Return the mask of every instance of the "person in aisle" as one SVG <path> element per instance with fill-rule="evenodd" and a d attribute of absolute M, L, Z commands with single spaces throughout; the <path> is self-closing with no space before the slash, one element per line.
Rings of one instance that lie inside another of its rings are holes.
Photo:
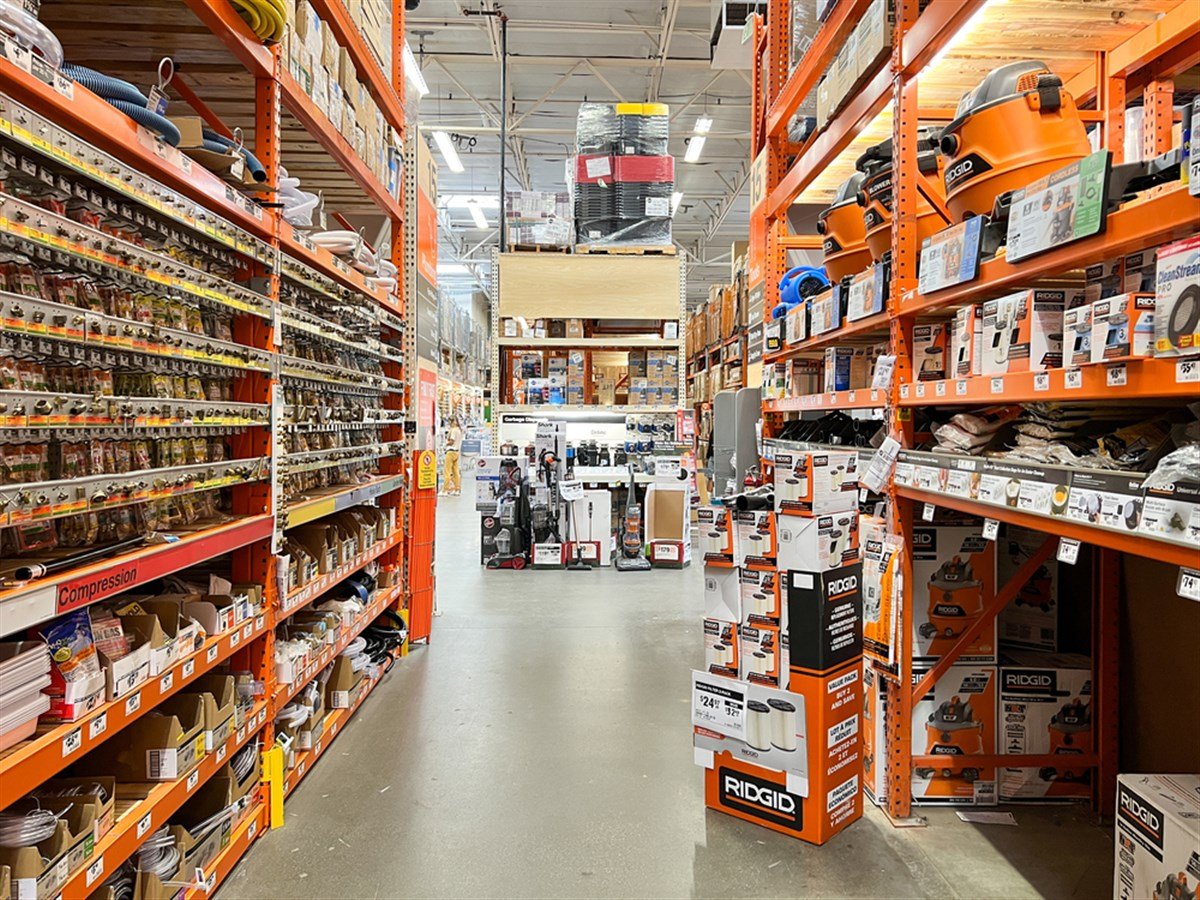
<path fill-rule="evenodd" d="M 458 418 L 453 417 L 445 436 L 443 489 L 447 495 L 457 495 L 461 494 L 460 457 L 460 451 L 463 433 Z"/>

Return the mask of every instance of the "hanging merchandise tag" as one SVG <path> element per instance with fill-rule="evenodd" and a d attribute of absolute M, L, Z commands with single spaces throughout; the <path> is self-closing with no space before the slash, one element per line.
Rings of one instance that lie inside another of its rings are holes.
<path fill-rule="evenodd" d="M 1077 562 L 1080 546 L 1080 541 L 1064 537 L 1060 539 L 1056 557 L 1058 561 L 1068 565 L 1073 565 Z"/>
<path fill-rule="evenodd" d="M 876 493 L 882 493 L 885 485 L 891 473 L 901 447 L 898 441 L 889 436 L 885 439 L 872 458 L 866 470 L 860 480 L 861 485 Z"/>
<path fill-rule="evenodd" d="M 995 519 L 987 518 L 984 522 L 982 530 L 982 535 L 986 540 L 995 541 L 998 535 L 999 521 Z"/>
<path fill-rule="evenodd" d="M 1177 583 L 1177 594 L 1181 597 L 1195 601 L 1200 602 L 1200 570 L 1184 567 L 1180 567 Z"/>
<path fill-rule="evenodd" d="M 172 79 L 174 74 L 174 63 L 169 57 L 165 57 L 160 62 L 158 69 L 159 82 L 148 91 L 148 102 L 146 108 L 150 111 L 160 116 L 165 115 L 168 103 L 165 89 Z"/>
<path fill-rule="evenodd" d="M 936 507 L 935 504 L 929 503 L 925 503 L 922 510 L 922 520 L 928 522 L 932 522 L 936 511 Z"/>
<path fill-rule="evenodd" d="M 575 501 L 584 499 L 584 489 L 583 482 L 576 480 L 568 480 L 564 479 L 558 483 L 560 498 L 567 501 Z"/>
<path fill-rule="evenodd" d="M 1050 378 L 1048 373 L 1037 373 L 1034 377 L 1034 391 L 1041 392 L 1049 391 L 1050 387 Z"/>
<path fill-rule="evenodd" d="M 881 355 L 877 359 L 872 381 L 871 388 L 888 390 L 892 383 L 896 359 L 895 355 Z"/>
<path fill-rule="evenodd" d="M 1065 389 L 1073 390 L 1082 388 L 1082 371 L 1078 368 L 1073 368 L 1065 371 L 1064 382 Z"/>

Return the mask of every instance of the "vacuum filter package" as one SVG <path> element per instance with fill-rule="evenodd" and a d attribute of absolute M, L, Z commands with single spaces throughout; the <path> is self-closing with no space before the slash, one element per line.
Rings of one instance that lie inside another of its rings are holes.
<path fill-rule="evenodd" d="M 1200 775 L 1123 774 L 1118 776 L 1115 839 L 1116 844 L 1113 897 L 1119 900 L 1140 900 L 1144 898 L 1195 898 L 1196 885 L 1200 880 Z"/>
<path fill-rule="evenodd" d="M 1200 234 L 1160 247 L 1158 251 L 1154 322 L 1155 335 L 1154 356 L 1188 356 L 1200 354 Z"/>

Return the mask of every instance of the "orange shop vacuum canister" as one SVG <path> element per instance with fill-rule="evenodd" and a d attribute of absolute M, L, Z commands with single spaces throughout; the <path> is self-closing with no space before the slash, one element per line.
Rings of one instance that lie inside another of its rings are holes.
<path fill-rule="evenodd" d="M 944 157 L 944 178 L 947 206 L 957 222 L 992 211 L 996 198 L 1019 189 L 1090 154 L 1091 148 L 1072 96 L 1062 88 L 1062 81 L 1040 61 L 1028 60 L 1006 64 L 991 71 L 974 89 L 960 98 L 955 117 L 941 132 L 940 148 Z"/>
<path fill-rule="evenodd" d="M 891 227 L 894 205 L 893 142 L 890 138 L 866 150 L 856 162 L 856 167 L 865 177 L 856 199 L 862 208 L 866 242 L 873 261 L 880 262 L 891 249 Z M 919 171 L 927 177 L 929 185 L 939 199 L 944 199 L 941 165 L 942 158 L 938 152 L 939 131 L 935 127 L 927 126 L 919 129 L 917 139 Z M 950 225 L 922 194 L 918 192 L 916 209 L 917 223 L 917 248 L 921 246 L 923 239 Z"/>
<path fill-rule="evenodd" d="M 871 255 L 867 247 L 862 212 L 858 204 L 857 196 L 864 179 L 862 173 L 857 172 L 840 186 L 831 205 L 819 214 L 816 228 L 823 239 L 823 260 L 825 269 L 831 283 L 836 283 L 845 277 L 859 273 L 871 263 Z"/>

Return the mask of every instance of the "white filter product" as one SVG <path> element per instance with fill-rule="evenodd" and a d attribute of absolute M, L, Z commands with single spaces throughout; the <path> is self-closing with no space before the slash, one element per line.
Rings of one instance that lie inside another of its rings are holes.
<path fill-rule="evenodd" d="M 780 750 L 790 752 L 796 750 L 796 707 L 788 701 L 772 698 L 767 702 L 770 709 L 770 740 L 772 745 Z"/>
<path fill-rule="evenodd" d="M 708 648 L 706 656 L 706 664 L 710 670 L 714 666 L 722 667 L 726 665 L 726 647 L 722 644 L 715 644 Z"/>
<path fill-rule="evenodd" d="M 768 705 L 759 701 L 749 701 L 746 708 L 745 731 L 745 741 L 751 748 L 762 751 L 769 751 L 771 747 L 771 726 L 770 722 L 771 710 Z"/>
<path fill-rule="evenodd" d="M 755 651 L 751 656 L 751 670 L 757 674 L 767 674 L 769 663 L 767 654 L 761 651 Z"/>
<path fill-rule="evenodd" d="M 728 643 L 723 646 L 723 665 L 728 667 L 733 665 L 735 658 L 735 649 L 733 643 Z"/>
<path fill-rule="evenodd" d="M 707 531 L 702 534 L 702 553 L 723 553 L 726 545 L 725 532 L 714 530 Z"/>
<path fill-rule="evenodd" d="M 752 595 L 753 605 L 752 613 L 761 616 L 767 616 L 771 614 L 773 607 L 772 598 L 766 594 L 761 592 L 757 592 Z"/>
<path fill-rule="evenodd" d="M 794 501 L 804 498 L 808 493 L 808 478 L 806 473 L 801 475 L 791 475 L 783 479 L 781 484 L 777 483 L 777 490 L 780 494 L 780 499 Z"/>

